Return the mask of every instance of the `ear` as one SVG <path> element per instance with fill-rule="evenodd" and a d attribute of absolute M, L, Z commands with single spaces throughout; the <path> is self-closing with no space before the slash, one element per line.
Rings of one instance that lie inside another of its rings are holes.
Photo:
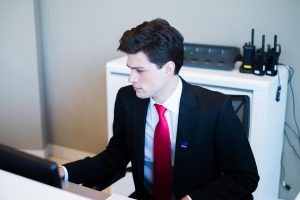
<path fill-rule="evenodd" d="M 175 70 L 175 63 L 172 61 L 168 61 L 167 64 L 166 62 L 164 66 L 167 74 L 174 74 Z"/>

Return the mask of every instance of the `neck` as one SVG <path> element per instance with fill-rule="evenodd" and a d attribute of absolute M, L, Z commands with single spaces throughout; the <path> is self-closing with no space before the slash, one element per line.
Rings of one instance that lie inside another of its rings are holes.
<path fill-rule="evenodd" d="M 173 94 L 176 89 L 178 85 L 179 80 L 179 76 L 178 75 L 174 75 L 176 76 L 172 76 L 169 80 L 168 78 L 168 85 L 167 83 L 164 89 L 163 88 L 164 93 L 163 95 L 159 95 L 155 97 L 153 97 L 153 101 L 154 100 L 158 103 L 162 104 L 164 102 Z"/>

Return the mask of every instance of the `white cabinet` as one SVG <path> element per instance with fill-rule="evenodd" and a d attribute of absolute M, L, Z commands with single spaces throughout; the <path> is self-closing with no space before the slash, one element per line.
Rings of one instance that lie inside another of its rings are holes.
<path fill-rule="evenodd" d="M 233 71 L 213 70 L 186 67 L 182 67 L 180 74 L 185 80 L 193 84 L 200 85 L 207 88 L 229 94 L 237 94 L 248 95 L 250 98 L 250 122 L 249 139 L 256 161 L 260 178 L 258 187 L 254 194 L 254 200 L 278 199 L 278 195 L 280 176 L 280 164 L 283 140 L 283 135 L 285 116 L 287 89 L 288 71 L 284 66 L 279 66 L 279 74 L 280 80 L 278 76 L 273 77 L 269 76 L 258 76 L 251 74 L 243 74 L 238 71 L 238 63 L 236 67 Z M 126 65 L 126 57 L 122 57 L 108 62 L 106 66 L 107 94 L 108 126 L 108 139 L 112 136 L 113 110 L 116 95 L 119 88 L 128 84 L 129 69 Z M 280 83 L 281 87 L 280 101 L 275 101 L 277 89 Z"/>

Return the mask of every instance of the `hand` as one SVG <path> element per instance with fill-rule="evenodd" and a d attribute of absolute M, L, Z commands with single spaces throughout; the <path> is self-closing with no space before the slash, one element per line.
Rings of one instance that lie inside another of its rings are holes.
<path fill-rule="evenodd" d="M 190 200 L 187 196 L 183 196 L 185 197 L 181 198 L 181 200 Z"/>
<path fill-rule="evenodd" d="M 65 175 L 63 167 L 59 165 L 58 168 L 59 175 L 61 179 L 64 179 Z"/>

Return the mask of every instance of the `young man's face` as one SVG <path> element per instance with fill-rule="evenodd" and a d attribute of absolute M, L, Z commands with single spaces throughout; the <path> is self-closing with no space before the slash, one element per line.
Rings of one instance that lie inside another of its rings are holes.
<path fill-rule="evenodd" d="M 128 54 L 127 66 L 131 69 L 131 72 L 128 80 L 133 86 L 136 93 L 137 97 L 142 98 L 152 98 L 157 101 L 165 98 L 165 96 L 169 94 L 168 89 L 169 89 L 168 85 L 168 81 L 172 75 L 173 77 L 175 72 L 170 72 L 167 66 L 165 65 L 160 69 L 153 63 L 150 62 L 147 57 L 143 52 L 139 52 L 135 54 Z"/>

